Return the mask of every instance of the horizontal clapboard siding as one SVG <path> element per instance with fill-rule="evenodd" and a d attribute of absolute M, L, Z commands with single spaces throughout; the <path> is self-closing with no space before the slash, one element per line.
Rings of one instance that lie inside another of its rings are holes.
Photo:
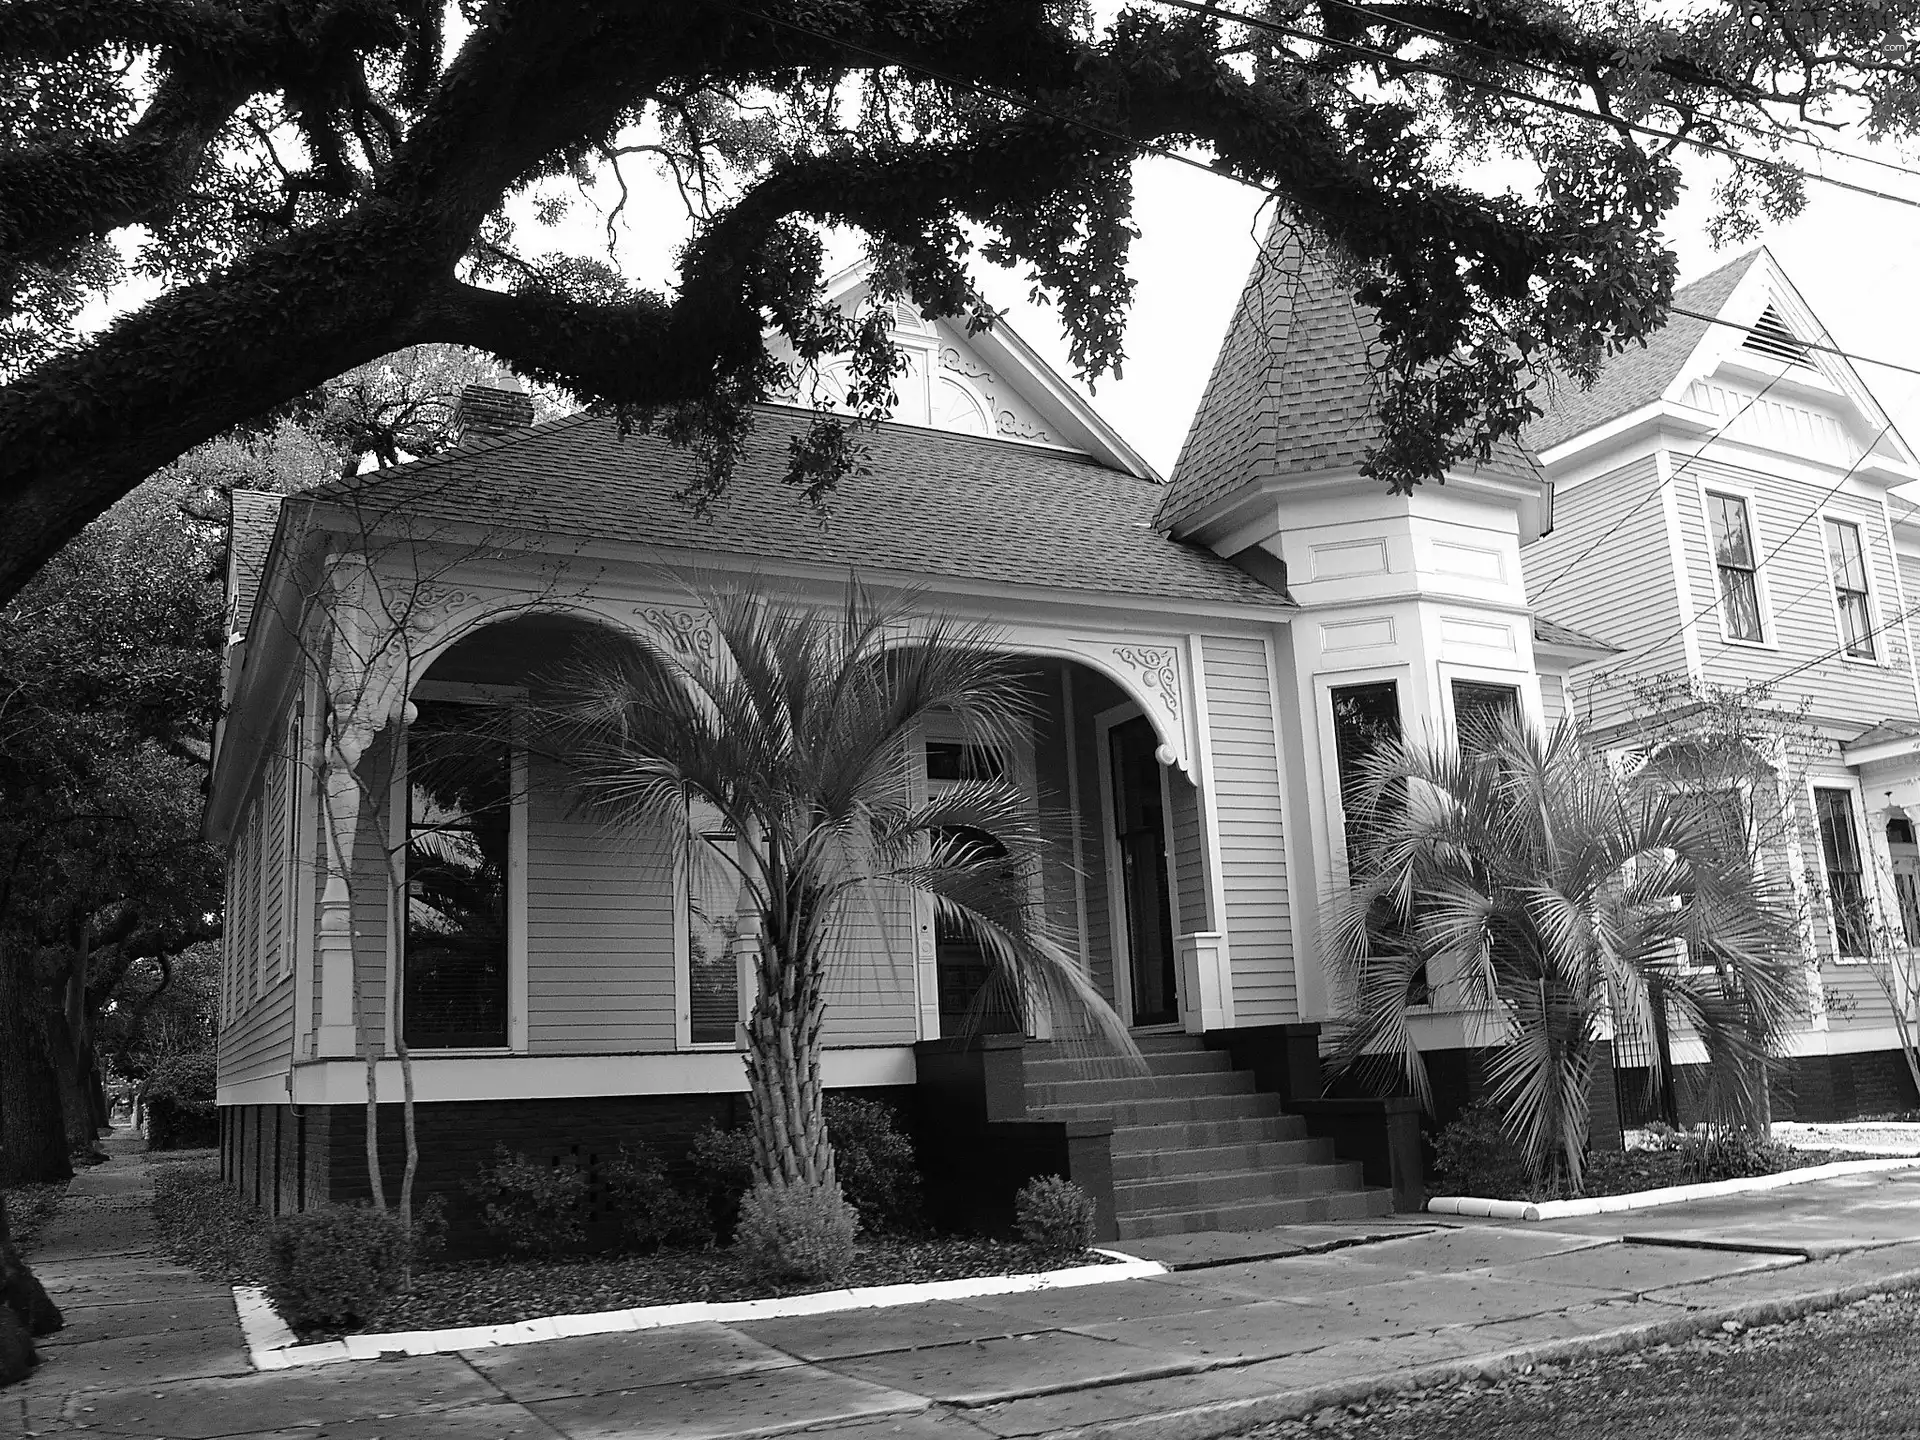
<path fill-rule="evenodd" d="M 1216 801 L 1236 1023 L 1242 1025 L 1299 1019 L 1287 878 L 1278 756 L 1265 644 L 1257 638 L 1206 636 L 1203 651 L 1211 748 L 1210 762 Z"/>
<path fill-rule="evenodd" d="M 1809 702 L 1813 714 L 1865 725 L 1884 718 L 1914 718 L 1915 707 L 1906 627 L 1895 622 L 1899 609 L 1894 557 L 1880 505 L 1844 494 L 1825 495 L 1826 486 L 1701 459 L 1675 485 L 1688 574 L 1697 613 L 1704 679 L 1728 687 L 1766 680 L 1809 661 L 1816 663 L 1781 682 L 1775 697 L 1783 706 Z M 1765 584 L 1765 635 L 1772 649 L 1729 644 L 1717 608 L 1717 580 L 1701 495 L 1721 485 L 1734 494 L 1752 493 L 1749 511 Z M 1837 652 L 1842 640 L 1826 555 L 1825 515 L 1858 525 L 1877 623 L 1886 626 L 1876 637 L 1878 663 L 1844 660 Z"/>
<path fill-rule="evenodd" d="M 1685 670 L 1686 657 L 1679 598 L 1655 460 L 1650 455 L 1555 495 L 1553 531 L 1525 548 L 1523 565 L 1529 597 L 1540 615 L 1582 631 L 1620 649 L 1624 655 L 1606 667 L 1606 681 L 1579 686 L 1576 697 L 1582 722 L 1604 727 L 1632 715 L 1632 678 Z M 1684 492 L 1689 482 L 1684 477 L 1667 482 L 1676 493 Z"/>
<path fill-rule="evenodd" d="M 528 764 L 526 875 L 528 1048 L 534 1055 L 672 1050 L 676 1042 L 676 881 L 663 844 L 608 825 L 574 808 L 554 767 L 535 757 Z"/>

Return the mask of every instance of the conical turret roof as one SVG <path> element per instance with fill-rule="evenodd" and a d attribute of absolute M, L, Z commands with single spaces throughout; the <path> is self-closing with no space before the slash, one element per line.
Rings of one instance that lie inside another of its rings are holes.
<path fill-rule="evenodd" d="M 1244 486 L 1263 478 L 1357 468 L 1382 436 L 1377 414 L 1378 390 L 1370 362 L 1380 341 L 1373 313 L 1355 302 L 1325 253 L 1281 217 L 1270 230 L 1250 274 L 1158 512 L 1158 524 L 1177 532 Z M 1517 443 L 1503 442 L 1484 471 L 1524 480 L 1538 479 L 1538 470 Z"/>

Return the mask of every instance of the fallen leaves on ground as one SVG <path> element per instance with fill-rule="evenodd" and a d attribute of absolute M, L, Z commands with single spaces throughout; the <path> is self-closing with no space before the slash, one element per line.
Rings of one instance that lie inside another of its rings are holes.
<path fill-rule="evenodd" d="M 202 1278 L 226 1284 L 258 1284 L 265 1278 L 266 1218 L 259 1209 L 222 1183 L 217 1150 L 172 1153 L 149 1168 L 154 1190 L 153 1211 L 160 1250 Z"/>
<path fill-rule="evenodd" d="M 4 1188 L 10 1238 L 23 1257 L 30 1253 L 40 1231 L 58 1209 L 68 1181 L 22 1184 Z"/>

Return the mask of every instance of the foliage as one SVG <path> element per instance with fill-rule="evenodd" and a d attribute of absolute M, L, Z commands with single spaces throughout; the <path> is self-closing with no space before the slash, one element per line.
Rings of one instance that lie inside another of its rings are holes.
<path fill-rule="evenodd" d="M 481 1224 L 488 1234 L 513 1251 L 550 1255 L 578 1244 L 584 1238 L 584 1210 L 588 1192 L 585 1177 L 572 1165 L 538 1160 L 510 1151 L 504 1143 L 496 1145 L 492 1162 L 481 1167 L 481 1175 L 464 1186 L 481 1207 Z"/>
<path fill-rule="evenodd" d="M 1433 1140 L 1435 1176 L 1444 1193 L 1485 1198 L 1512 1199 L 1525 1197 L 1531 1192 L 1533 1178 L 1523 1152 L 1508 1134 L 1499 1108 L 1480 1100 L 1465 1108 L 1455 1120 L 1438 1131 Z"/>
<path fill-rule="evenodd" d="M 688 1156 L 695 1200 L 705 1207 L 714 1235 L 731 1236 L 738 1224 L 740 1203 L 753 1183 L 753 1139 L 746 1130 L 725 1130 L 711 1124 L 696 1134 Z"/>
<path fill-rule="evenodd" d="M 601 1175 L 626 1240 L 644 1251 L 672 1244 L 703 1243 L 712 1240 L 712 1232 L 709 1208 L 672 1183 L 663 1158 L 643 1143 L 630 1148 L 623 1144 L 614 1157 L 601 1163 Z"/>
<path fill-rule="evenodd" d="M 1132 1054 L 1131 1039 L 1077 962 L 1055 939 L 1029 880 L 1046 847 L 1046 831 L 1021 787 L 999 776 L 956 783 L 923 805 L 913 801 L 902 761 L 922 722 L 938 714 L 985 750 L 1007 753 L 1023 734 L 1031 701 L 1020 661 L 997 647 L 993 630 L 916 612 L 910 601 L 881 602 L 855 584 L 837 611 L 768 597 L 749 585 L 695 592 L 713 641 L 681 651 L 648 636 L 607 637 L 534 681 L 541 702 L 528 723 L 595 809 L 640 834 L 663 837 L 675 863 L 738 896 L 732 924 L 748 950 L 756 987 L 745 1036 L 754 1180 L 784 1189 L 828 1186 L 836 1176 L 825 1120 L 819 1059 L 829 971 L 867 915 L 907 897 L 922 899 L 972 940 L 995 968 L 995 986 L 1046 1013 L 1062 1042 L 1089 1036 Z M 708 841 L 716 816 L 726 834 L 756 839 L 721 847 Z"/>
<path fill-rule="evenodd" d="M 410 1241 L 395 1212 L 363 1206 L 333 1205 L 280 1217 L 272 1222 L 267 1241 L 268 1270 L 266 1289 L 276 1309 L 295 1330 L 349 1331 L 375 1319 L 383 1306 L 403 1285 Z"/>
<path fill-rule="evenodd" d="M 1023 1240 L 1037 1250 L 1057 1255 L 1077 1255 L 1091 1248 L 1095 1231 L 1095 1208 L 1092 1200 L 1080 1186 L 1058 1175 L 1048 1175 L 1032 1179 L 1016 1194 L 1016 1229 Z"/>
<path fill-rule="evenodd" d="M 215 1106 L 217 1057 L 212 1051 L 169 1056 L 155 1067 L 145 1085 L 146 1130 L 149 1149 L 159 1151 L 211 1146 L 218 1143 L 218 1114 Z"/>
<path fill-rule="evenodd" d="M 0 1068 L 12 1128 L 4 1152 L 16 1178 L 55 1178 L 64 1173 L 67 1142 L 88 1143 L 101 1117 L 90 1113 L 97 1021 L 112 1009 L 113 1063 L 124 1073 L 145 1073 L 144 1023 L 167 998 L 174 960 L 217 932 L 221 859 L 200 834 L 202 791 L 217 690 L 222 598 L 210 574 L 219 531 L 181 512 L 181 487 L 166 479 L 141 488 L 73 541 L 0 614 L 0 1024 L 19 1063 Z"/>
<path fill-rule="evenodd" d="M 968 287 L 968 253 L 1020 268 L 1058 305 L 1074 364 L 1091 378 L 1118 368 L 1130 284 L 1131 160 L 1155 145 L 1195 148 L 1218 171 L 1272 191 L 1289 221 L 1338 248 L 1356 299 L 1379 312 L 1383 433 L 1369 465 L 1385 482 L 1404 487 L 1519 430 L 1545 377 L 1590 378 L 1601 359 L 1641 339 L 1664 318 L 1675 270 L 1661 230 L 1679 195 L 1674 151 L 1695 138 L 1736 154 L 1717 190 L 1723 238 L 1799 209 L 1805 190 L 1788 143 L 1851 124 L 1874 138 L 1910 135 L 1918 106 L 1900 13 L 1864 6 L 1529 6 L 1265 8 L 1245 16 L 1129 0 L 1095 21 L 1092 6 L 917 0 L 891 5 L 462 5 L 458 48 L 447 54 L 449 6 L 363 0 L 289 23 L 280 3 L 80 5 L 27 3 L 1 33 L 14 82 L 0 98 L 0 376 L 0 596 L 157 464 L 383 354 L 426 342 L 477 345 L 525 373 L 665 429 L 708 461 L 688 499 L 712 501 L 759 400 L 786 377 L 759 343 L 769 321 L 803 361 L 857 348 L 863 411 L 880 414 L 901 359 L 877 328 L 821 306 L 822 225 L 859 232 L 877 261 L 881 287 L 932 312 L 990 324 Z M 688 233 L 671 296 L 631 287 L 594 256 L 542 248 L 581 187 Z M 859 459 L 840 422 L 825 417 L 794 455 L 792 480 L 820 492 Z M 131 264 L 157 294 L 114 327 L 82 340 L 81 315 L 124 277 L 123 235 L 139 236 Z M 641 154 L 661 167 L 686 213 L 668 217 L 622 169 Z"/>
<path fill-rule="evenodd" d="M 435 1192 L 414 1210 L 410 1240 L 410 1259 L 414 1264 L 428 1265 L 436 1262 L 445 1252 L 449 1230 L 448 1206 L 445 1195 Z"/>
<path fill-rule="evenodd" d="M 898 1128 L 894 1109 L 885 1103 L 836 1093 L 825 1101 L 826 1124 L 834 1154 L 836 1176 L 846 1197 L 860 1217 L 862 1228 L 868 1234 L 897 1233 L 914 1229 L 921 1219 L 921 1181 L 912 1140 Z"/>
<path fill-rule="evenodd" d="M 743 1198 L 733 1246 L 744 1273 L 768 1282 L 839 1282 L 845 1275 L 853 1257 L 860 1220 L 835 1181 L 822 1184 L 792 1183 L 757 1183 Z"/>
<path fill-rule="evenodd" d="M 220 1157 L 210 1153 L 158 1156 L 148 1164 L 154 1191 L 152 1213 L 159 1252 L 206 1279 L 229 1285 L 264 1283 L 268 1269 L 266 1250 L 268 1226 L 260 1209 L 222 1180 Z"/>
<path fill-rule="evenodd" d="M 1348 894 L 1333 917 L 1328 936 L 1346 1011 L 1336 1039 L 1340 1064 L 1406 1082 L 1430 1104 L 1426 1074 L 1410 1021 L 1428 995 L 1439 1009 L 1463 1012 L 1495 1035 L 1486 1057 L 1488 1097 L 1543 1188 L 1578 1190 L 1588 1131 L 1589 1088 L 1598 1028 L 1609 1007 L 1647 1031 L 1654 994 L 1704 1042 L 1722 1105 L 1744 1117 L 1778 1038 L 1802 1003 L 1797 935 L 1776 883 L 1718 844 L 1696 807 L 1664 791 L 1628 792 L 1568 726 L 1547 737 L 1508 722 L 1465 755 L 1450 745 L 1387 744 L 1370 757 L 1353 803 L 1363 819 Z"/>
<path fill-rule="evenodd" d="M 1731 1126 L 1709 1123 L 1694 1128 L 1679 1136 L 1675 1147 L 1695 1180 L 1701 1182 L 1735 1179 L 1771 1174 L 1787 1167 L 1788 1153 L 1785 1147 L 1774 1141 Z"/>

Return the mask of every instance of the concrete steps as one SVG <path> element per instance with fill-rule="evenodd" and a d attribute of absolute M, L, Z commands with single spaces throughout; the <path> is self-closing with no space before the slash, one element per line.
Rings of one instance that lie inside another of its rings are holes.
<path fill-rule="evenodd" d="M 1361 1164 L 1336 1160 L 1332 1141 L 1308 1137 L 1304 1120 L 1281 1113 L 1278 1096 L 1257 1092 L 1252 1074 L 1234 1070 L 1225 1052 L 1210 1050 L 1196 1036 L 1160 1034 L 1137 1037 L 1147 1074 L 1102 1075 L 1038 1045 L 1029 1047 L 1024 1067 L 1028 1115 L 1038 1119 L 1111 1119 L 1116 1206 L 1121 1239 L 1212 1230 L 1258 1230 L 1280 1225 L 1362 1219 L 1391 1213 L 1391 1192 L 1365 1188 Z"/>

